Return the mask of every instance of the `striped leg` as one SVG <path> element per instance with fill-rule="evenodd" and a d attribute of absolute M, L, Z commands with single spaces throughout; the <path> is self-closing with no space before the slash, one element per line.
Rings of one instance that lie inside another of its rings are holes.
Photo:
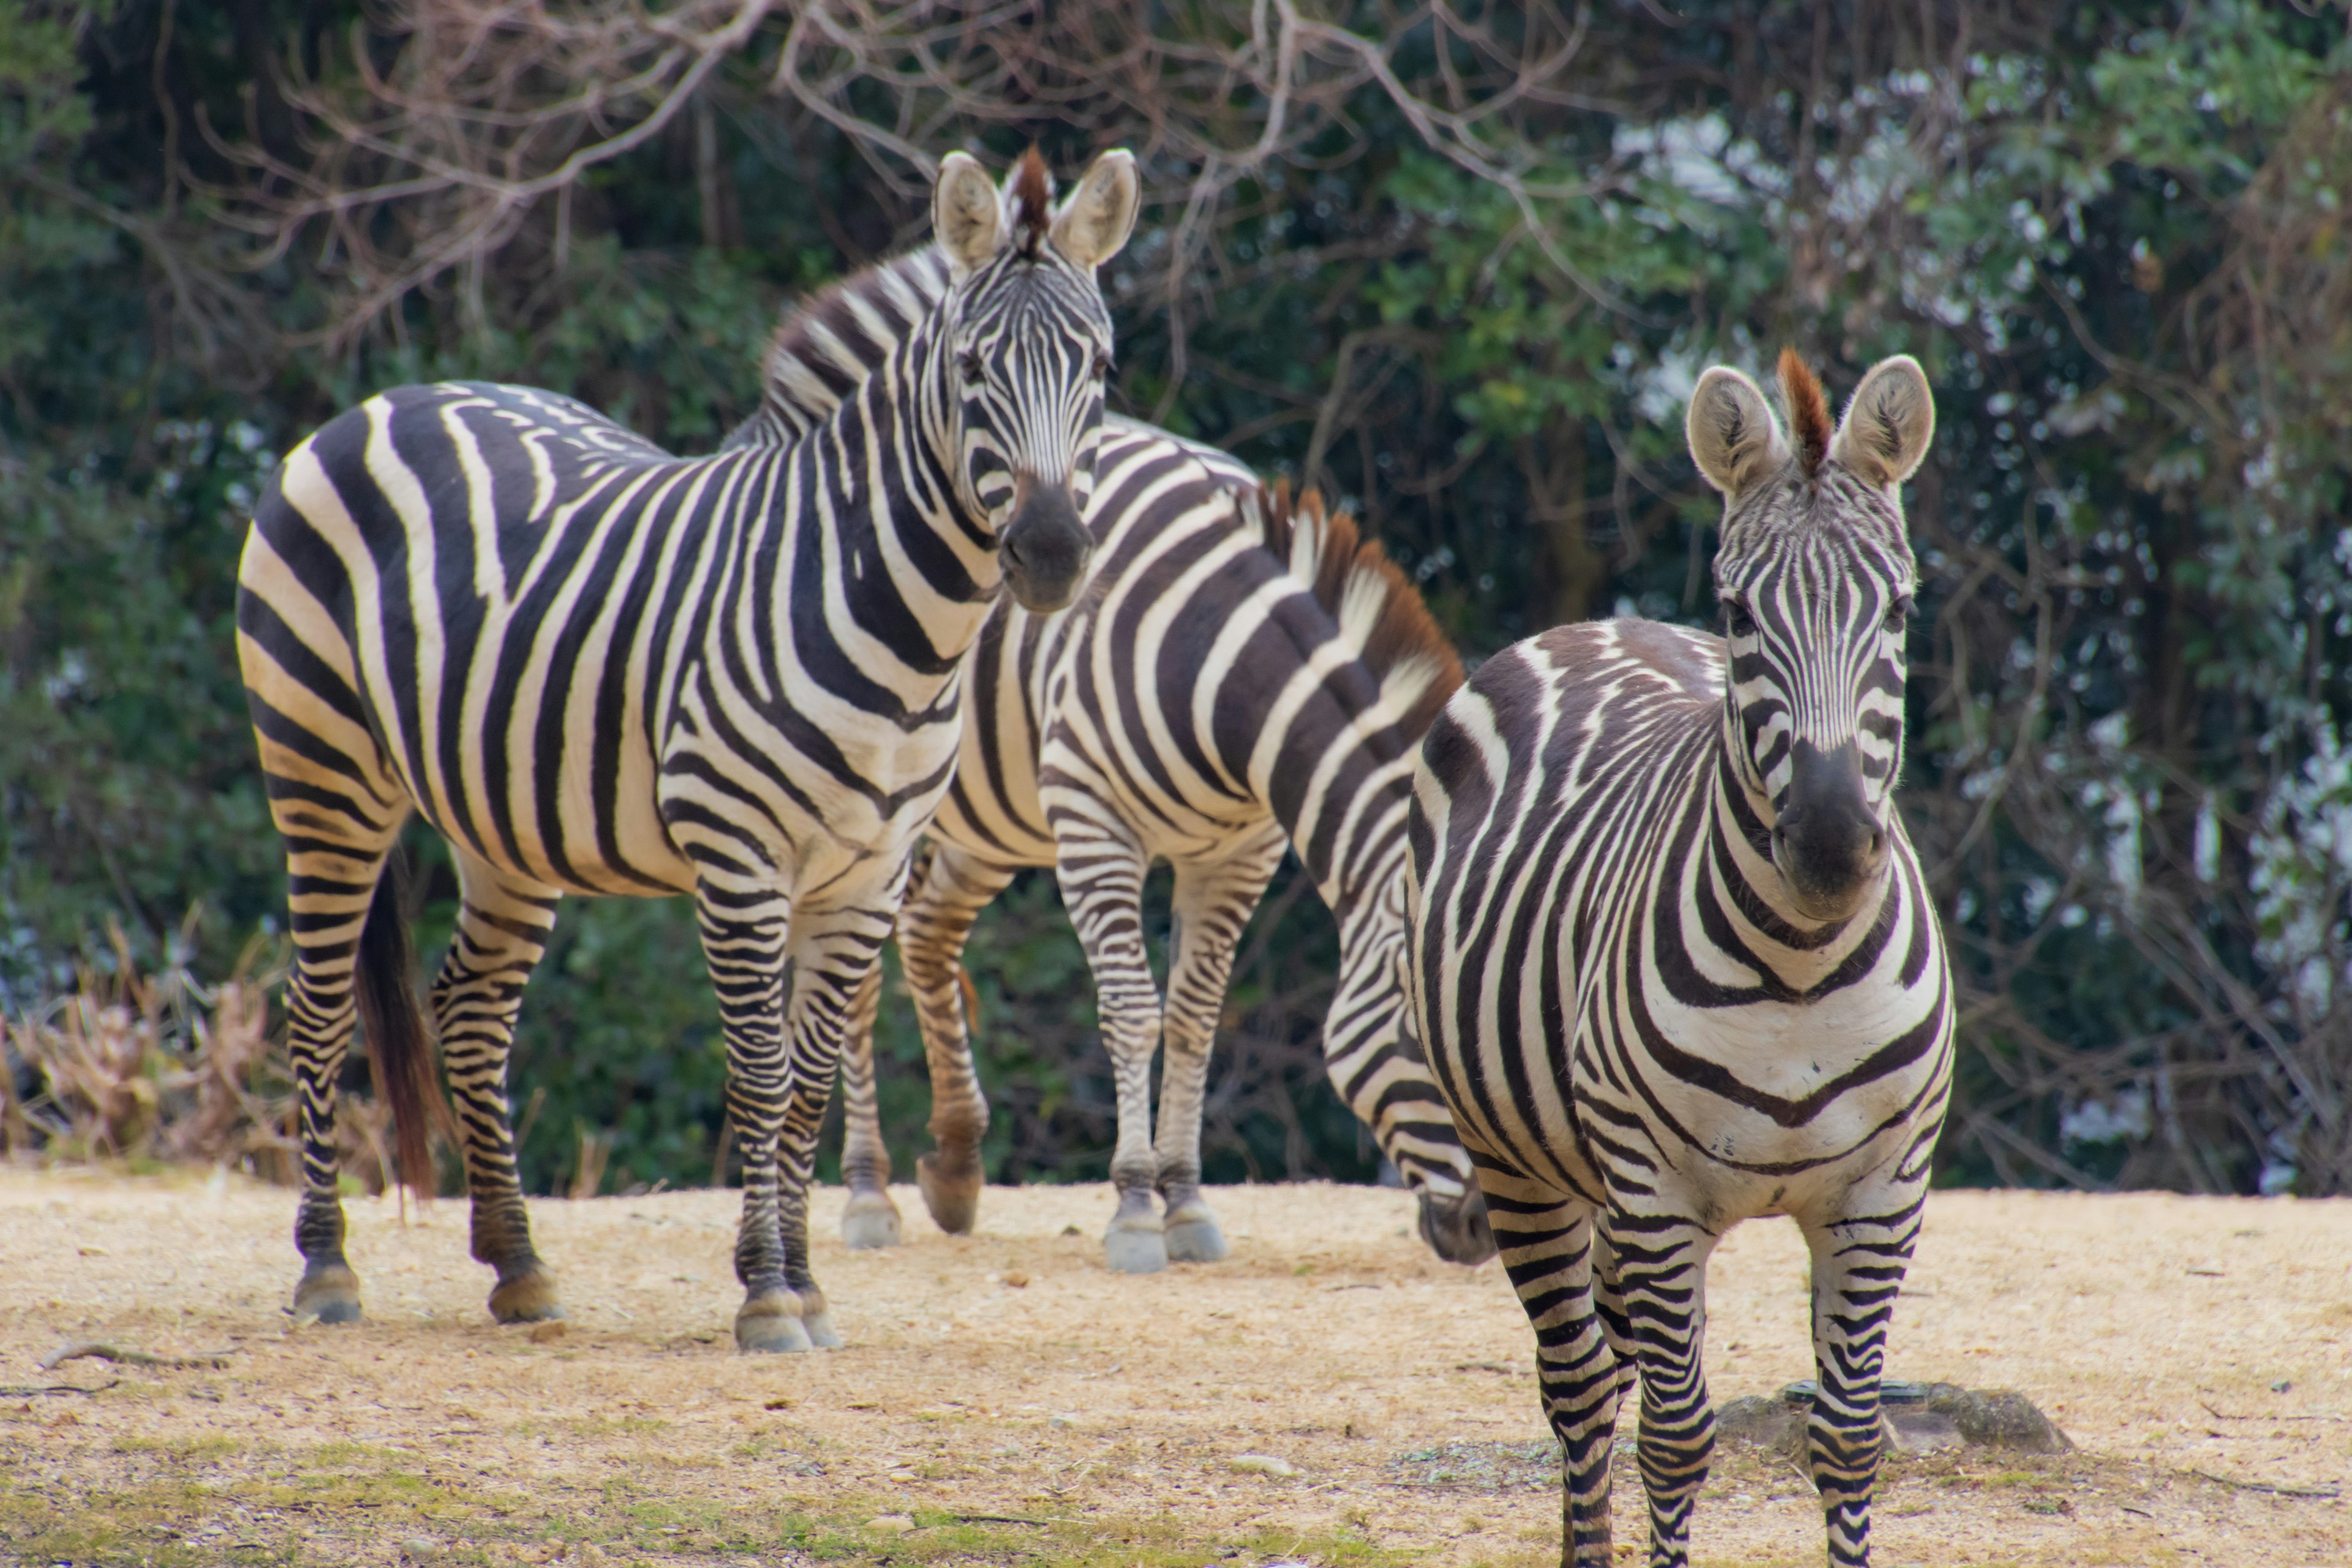
<path fill-rule="evenodd" d="M 1888 1328 L 1918 1233 L 1922 1194 L 1916 1188 L 1876 1194 L 1887 1200 L 1885 1211 L 1805 1227 L 1812 1261 L 1812 1321 L 1818 1390 L 1808 1429 L 1809 1468 L 1823 1504 L 1830 1562 L 1839 1568 L 1859 1568 L 1869 1562 L 1870 1509 L 1882 1456 L 1881 1387 Z"/>
<path fill-rule="evenodd" d="M 1168 994 L 1163 1025 L 1164 1053 L 1156 1138 L 1157 1183 L 1166 1206 L 1164 1242 L 1167 1258 L 1175 1261 L 1217 1261 L 1230 1251 L 1211 1207 L 1200 1194 L 1202 1117 L 1206 1076 L 1237 945 L 1288 843 L 1279 828 L 1271 825 L 1260 840 L 1212 861 L 1179 864 L 1175 868 Z"/>
<path fill-rule="evenodd" d="M 785 946 L 791 900 L 780 891 L 729 885 L 708 876 L 695 895 L 699 933 L 719 1009 L 728 1058 L 726 1104 L 743 1158 L 743 1206 L 735 1254 L 737 1274 L 747 1293 L 734 1324 L 739 1348 L 746 1352 L 798 1352 L 811 1348 L 799 1300 L 785 1285 L 783 1244 L 780 1227 L 777 1160 L 786 1093 L 785 1054 L 782 1028 Z"/>
<path fill-rule="evenodd" d="M 951 1234 L 969 1234 L 985 1178 L 981 1148 L 990 1121 L 987 1103 L 978 1083 L 964 994 L 969 983 L 960 960 L 978 914 L 1011 883 L 1016 870 L 987 862 L 947 844 L 935 844 L 921 880 L 901 908 L 898 929 L 901 957 L 924 1041 L 932 1102 L 929 1129 L 938 1148 L 918 1158 L 918 1178 L 927 1207 L 940 1228 Z"/>
<path fill-rule="evenodd" d="M 1646 1215 L 1616 1211 L 1606 1215 L 1607 1261 L 1625 1321 L 1623 1332 L 1635 1348 L 1643 1394 L 1638 1455 L 1650 1510 L 1650 1568 L 1686 1568 L 1691 1512 L 1710 1468 L 1717 1426 L 1701 1361 L 1704 1331 L 1706 1269 L 1717 1237 L 1692 1222 L 1672 1215 Z"/>
<path fill-rule="evenodd" d="M 1118 1135 L 1110 1168 L 1118 1203 L 1105 1237 L 1106 1262 L 1114 1271 L 1143 1273 L 1162 1269 L 1168 1261 L 1165 1230 L 1155 1199 L 1160 1162 L 1151 1141 L 1151 1060 L 1161 1029 L 1160 998 L 1143 945 L 1141 901 L 1149 858 L 1122 825 L 1111 819 L 1054 816 L 1059 854 L 1056 869 L 1065 904 L 1094 973 L 1102 1033 L 1112 1061 L 1118 1104 Z"/>
<path fill-rule="evenodd" d="M 498 1271 L 488 1306 L 499 1322 L 532 1321 L 564 1317 L 554 1277 L 534 1252 L 518 1174 L 507 1079 L 513 1034 L 526 984 L 544 952 L 555 917 L 559 890 L 499 871 L 459 848 L 461 905 L 452 942 L 431 991 L 431 1003 L 457 1115 L 472 1208 L 472 1257 Z"/>
<path fill-rule="evenodd" d="M 880 877 L 862 885 L 836 879 L 827 891 L 842 904 L 795 909 L 790 935 L 789 1000 L 784 1017 L 786 1064 L 776 1163 L 778 1233 L 783 1281 L 810 1343 L 835 1349 L 842 1343 L 831 1322 L 824 1297 L 811 1270 L 808 1204 L 819 1141 L 853 1015 L 878 971 L 882 948 L 890 937 L 904 884 L 906 862 L 901 857 Z"/>
<path fill-rule="evenodd" d="M 878 1010 L 882 972 L 877 964 L 852 1004 L 842 1060 L 845 1136 L 841 1169 L 848 1194 L 842 1222 L 844 1241 L 854 1249 L 874 1249 L 897 1246 L 901 1238 L 901 1218 L 887 1190 L 893 1167 L 879 1123 L 873 1036 Z"/>
<path fill-rule="evenodd" d="M 1482 1163 L 1477 1172 L 1504 1266 L 1536 1332 L 1538 1385 L 1548 1418 L 1563 1451 L 1563 1568 L 1601 1568 L 1612 1563 L 1610 1464 L 1622 1384 L 1631 1370 L 1622 1367 L 1596 1300 L 1594 1207 L 1571 1194 Z"/>
<path fill-rule="evenodd" d="M 317 823 L 290 823 L 281 804 L 278 823 L 289 842 L 290 924 L 296 952 L 287 994 L 289 1047 L 299 1115 L 302 1184 L 295 1238 L 306 1264 L 293 1300 L 297 1317 L 314 1314 L 321 1323 L 355 1322 L 362 1315 L 358 1281 L 344 1255 L 345 1220 L 338 1190 L 337 1089 L 355 1026 L 354 970 L 361 937 L 385 867 L 397 826 L 373 845 L 340 845 L 317 837 Z"/>
<path fill-rule="evenodd" d="M 1353 945 L 1343 923 L 1340 975 L 1323 1028 L 1326 1064 L 1334 1089 L 1373 1134 L 1377 1144 L 1418 1201 L 1418 1230 L 1425 1243 L 1444 1260 L 1476 1266 L 1496 1252 L 1475 1173 L 1412 1027 L 1406 1002 L 1402 912 L 1390 917 L 1397 939 Z"/>

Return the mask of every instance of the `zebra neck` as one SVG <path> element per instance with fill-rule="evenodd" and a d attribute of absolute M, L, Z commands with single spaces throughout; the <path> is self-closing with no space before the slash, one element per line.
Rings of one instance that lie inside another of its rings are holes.
<path fill-rule="evenodd" d="M 779 616 L 821 590 L 826 619 L 863 634 L 877 656 L 891 656 L 912 674 L 947 680 L 975 639 L 1001 593 L 1001 564 L 993 535 L 964 507 L 950 467 L 956 439 L 941 387 L 947 366 L 928 322 L 896 347 L 885 363 L 788 453 L 800 521 L 791 564 L 773 583 Z"/>

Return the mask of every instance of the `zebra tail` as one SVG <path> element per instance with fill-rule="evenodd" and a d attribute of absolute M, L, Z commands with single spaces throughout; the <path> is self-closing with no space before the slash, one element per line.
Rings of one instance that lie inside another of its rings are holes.
<path fill-rule="evenodd" d="M 437 1125 L 446 1130 L 450 1113 L 440 1097 L 435 1046 L 415 991 L 413 946 L 403 910 L 404 863 L 396 853 L 379 879 L 360 939 L 355 963 L 355 999 L 378 1098 L 392 1112 L 396 1178 L 422 1200 L 430 1199 L 436 1186 L 430 1137 Z"/>

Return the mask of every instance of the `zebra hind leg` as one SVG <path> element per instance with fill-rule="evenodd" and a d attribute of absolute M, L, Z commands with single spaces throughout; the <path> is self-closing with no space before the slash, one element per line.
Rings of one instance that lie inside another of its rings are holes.
<path fill-rule="evenodd" d="M 1201 1194 L 1201 1136 L 1205 1079 L 1237 946 L 1287 844 L 1278 829 L 1238 853 L 1213 861 L 1180 863 L 1175 868 L 1169 982 L 1162 1033 L 1164 1056 L 1156 1135 L 1159 1187 L 1165 1205 L 1165 1248 L 1171 1262 L 1214 1262 L 1230 1256 L 1230 1247 L 1213 1209 Z"/>
<path fill-rule="evenodd" d="M 1808 1426 L 1808 1466 L 1822 1503 L 1829 1562 L 1836 1568 L 1866 1568 L 1870 1556 L 1870 1512 L 1885 1441 L 1881 1412 L 1881 1388 L 1888 1328 L 1919 1230 L 1919 1193 L 1888 1197 L 1890 1212 L 1805 1227 L 1812 1265 L 1812 1323 L 1818 1388 Z"/>
<path fill-rule="evenodd" d="M 517 1154 L 508 1089 L 509 1059 L 524 988 L 546 948 L 560 896 L 557 890 L 506 876 L 460 849 L 461 907 L 451 944 L 432 989 L 431 1000 L 459 1125 L 471 1205 L 471 1256 L 497 1271 L 488 1307 L 499 1323 L 539 1321 L 564 1317 L 555 1277 L 535 1252 L 517 1168 Z"/>
<path fill-rule="evenodd" d="M 1110 1168 L 1118 1203 L 1104 1236 L 1106 1265 L 1116 1273 L 1149 1273 L 1164 1269 L 1169 1260 L 1165 1227 L 1157 1201 L 1159 1161 L 1151 1138 L 1151 1059 L 1160 1040 L 1161 1019 L 1160 994 L 1143 945 L 1142 894 L 1148 858 L 1122 826 L 1107 821 L 1055 817 L 1059 856 L 1055 869 L 1066 906 L 1089 962 L 1097 987 L 1102 1034 L 1112 1062 L 1118 1106 L 1118 1140 Z"/>
<path fill-rule="evenodd" d="M 901 1215 L 887 1191 L 893 1164 L 879 1125 L 873 1035 L 878 1011 L 881 969 L 877 964 L 853 1003 L 844 1046 L 842 1073 L 845 1126 L 841 1171 L 848 1193 L 842 1221 L 843 1240 L 852 1249 L 878 1249 L 898 1246 L 901 1239 Z"/>
<path fill-rule="evenodd" d="M 1562 1568 L 1612 1568 L 1610 1466 L 1622 1384 L 1612 1343 L 1596 1303 L 1593 1209 L 1579 1198 L 1488 1165 L 1479 1173 L 1504 1266 L 1536 1331 L 1538 1383 L 1548 1420 L 1563 1450 Z"/>
<path fill-rule="evenodd" d="M 950 845 L 935 843 L 919 881 L 901 907 L 898 926 L 900 952 L 924 1042 L 932 1100 L 929 1127 L 936 1149 L 919 1157 L 916 1176 L 934 1223 L 950 1235 L 971 1233 L 986 1177 L 981 1147 L 989 1125 L 989 1107 L 978 1083 L 971 1032 L 978 1022 L 971 982 L 960 961 L 978 915 L 1012 881 L 1015 870 L 980 859 Z"/>

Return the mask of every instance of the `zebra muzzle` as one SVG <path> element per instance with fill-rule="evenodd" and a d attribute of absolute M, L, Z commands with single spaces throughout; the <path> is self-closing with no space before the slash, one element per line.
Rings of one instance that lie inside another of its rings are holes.
<path fill-rule="evenodd" d="M 1055 612 L 1069 605 L 1083 584 L 1093 544 L 1067 485 L 1041 482 L 1025 473 L 1020 475 L 1013 517 L 1002 535 L 1002 562 L 1006 586 L 1022 607 L 1040 614 Z"/>
<path fill-rule="evenodd" d="M 1833 921 L 1851 917 L 1876 886 L 1887 864 L 1887 831 L 1871 807 L 1857 751 L 1851 742 L 1828 752 L 1801 738 L 1793 743 L 1791 781 L 1771 832 L 1774 860 L 1798 909 L 1810 919 Z"/>

